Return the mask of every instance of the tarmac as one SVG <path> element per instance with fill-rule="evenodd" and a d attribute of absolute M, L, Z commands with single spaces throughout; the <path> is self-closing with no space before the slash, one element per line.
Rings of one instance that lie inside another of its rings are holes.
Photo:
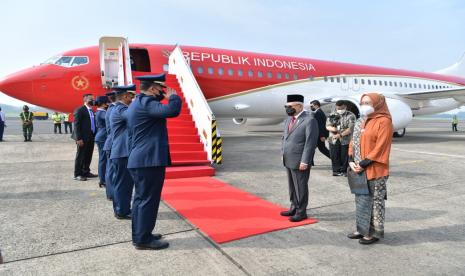
<path fill-rule="evenodd" d="M 459 124 L 459 132 L 452 133 L 449 121 L 429 119 L 415 119 L 408 129 L 405 137 L 394 140 L 391 155 L 391 165 L 386 212 L 385 239 L 367 247 L 345 237 L 355 228 L 354 197 L 349 190 L 346 178 L 331 176 L 329 159 L 317 152 L 310 179 L 310 197 L 309 214 L 318 219 L 318 223 L 269 233 L 219 245 L 215 243 L 164 203 L 161 204 L 156 232 L 162 233 L 170 243 L 170 248 L 162 251 L 137 251 L 132 246 L 130 221 L 118 221 L 113 216 L 111 203 L 105 199 L 105 190 L 98 188 L 98 180 L 79 182 L 72 180 L 75 145 L 68 135 L 53 134 L 53 124 L 49 121 L 36 121 L 33 142 L 24 144 L 18 119 L 9 119 L 4 142 L 0 143 L 0 245 L 6 263 L 0 266 L 0 275 L 374 275 L 465 275 L 465 128 Z M 284 206 L 289 206 L 286 174 L 280 160 L 281 126 L 246 127 L 233 125 L 230 120 L 220 120 L 218 126 L 223 138 L 223 165 L 217 167 L 217 178 L 271 202 Z M 97 150 L 91 166 L 97 172 Z"/>

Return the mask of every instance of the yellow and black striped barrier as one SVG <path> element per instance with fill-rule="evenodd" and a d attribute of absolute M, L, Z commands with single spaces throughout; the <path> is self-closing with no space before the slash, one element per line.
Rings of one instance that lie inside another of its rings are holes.
<path fill-rule="evenodd" d="M 212 120 L 212 161 L 217 164 L 221 164 L 222 162 L 222 139 L 217 128 L 216 120 Z"/>

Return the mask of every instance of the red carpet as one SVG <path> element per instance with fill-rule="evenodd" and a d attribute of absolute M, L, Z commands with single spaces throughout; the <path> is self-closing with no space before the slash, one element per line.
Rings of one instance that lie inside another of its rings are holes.
<path fill-rule="evenodd" d="M 284 210 L 283 208 L 260 198 L 210 177 L 197 177 L 194 178 L 166 179 L 162 194 L 163 200 L 192 223 L 217 243 L 223 243 L 240 239 L 255 235 L 288 228 L 309 224 L 316 223 L 318 220 L 310 218 L 298 223 L 290 223 L 286 217 L 279 216 L 280 211 Z"/>

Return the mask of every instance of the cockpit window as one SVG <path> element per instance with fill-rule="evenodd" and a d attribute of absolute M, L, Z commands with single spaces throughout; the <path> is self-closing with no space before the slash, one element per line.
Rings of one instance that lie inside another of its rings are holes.
<path fill-rule="evenodd" d="M 59 66 L 68 67 L 72 67 L 87 64 L 88 62 L 88 57 L 84 56 L 55 56 L 42 63 L 45 64 L 54 64 Z"/>
<path fill-rule="evenodd" d="M 80 65 L 85 64 L 88 62 L 88 58 L 86 57 L 74 57 L 73 62 L 72 60 L 71 66 L 76 66 Z"/>

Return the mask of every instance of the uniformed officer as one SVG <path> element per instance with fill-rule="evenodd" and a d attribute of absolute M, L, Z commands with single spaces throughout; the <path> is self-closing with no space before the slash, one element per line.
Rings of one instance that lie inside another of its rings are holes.
<path fill-rule="evenodd" d="M 29 111 L 29 107 L 26 105 L 24 105 L 23 108 L 23 112 L 19 114 L 22 121 L 23 131 L 24 138 L 24 142 L 31 142 L 31 140 L 33 129 L 33 116 L 32 112 Z"/>
<path fill-rule="evenodd" d="M 114 187 L 113 189 L 114 183 L 113 185 L 114 168 L 110 159 L 111 150 L 112 144 L 112 138 L 110 121 L 110 117 L 112 110 L 114 107 L 116 102 L 115 91 L 113 91 L 106 93 L 107 98 L 108 96 L 109 104 L 105 116 L 105 122 L 107 137 L 105 141 L 103 149 L 106 155 L 107 159 L 105 175 L 106 195 L 108 200 L 113 200 L 113 193 Z"/>
<path fill-rule="evenodd" d="M 105 187 L 105 178 L 107 158 L 103 148 L 107 137 L 105 120 L 106 110 L 108 107 L 108 96 L 98 96 L 96 100 L 97 108 L 96 117 L 96 123 L 97 131 L 95 137 L 95 141 L 98 147 L 99 155 L 98 171 L 99 179 L 99 188 Z"/>
<path fill-rule="evenodd" d="M 165 96 L 165 74 L 136 77 L 141 81 L 141 92 L 128 109 L 128 125 L 132 138 L 130 153 L 128 161 L 128 167 L 134 181 L 135 187 L 132 216 L 132 241 L 136 249 L 163 249 L 169 246 L 168 242 L 160 240 L 162 236 L 158 234 L 152 234 L 156 221 L 165 174 L 165 170 L 171 163 L 166 122 L 166 118 L 175 117 L 179 115 L 182 103 L 180 98 L 173 89 L 168 88 L 166 95 L 170 101 L 167 105 L 159 103 Z"/>
<path fill-rule="evenodd" d="M 133 99 L 135 94 L 135 85 L 129 86 L 121 86 L 115 87 L 116 91 L 116 102 L 115 106 L 111 112 L 110 119 L 111 134 L 113 139 L 110 157 L 111 162 L 113 163 L 114 169 L 114 183 L 113 205 L 115 217 L 118 219 L 131 219 L 131 200 L 134 183 L 127 167 L 129 152 L 129 142 L 131 139 L 127 126 L 127 110 Z"/>

